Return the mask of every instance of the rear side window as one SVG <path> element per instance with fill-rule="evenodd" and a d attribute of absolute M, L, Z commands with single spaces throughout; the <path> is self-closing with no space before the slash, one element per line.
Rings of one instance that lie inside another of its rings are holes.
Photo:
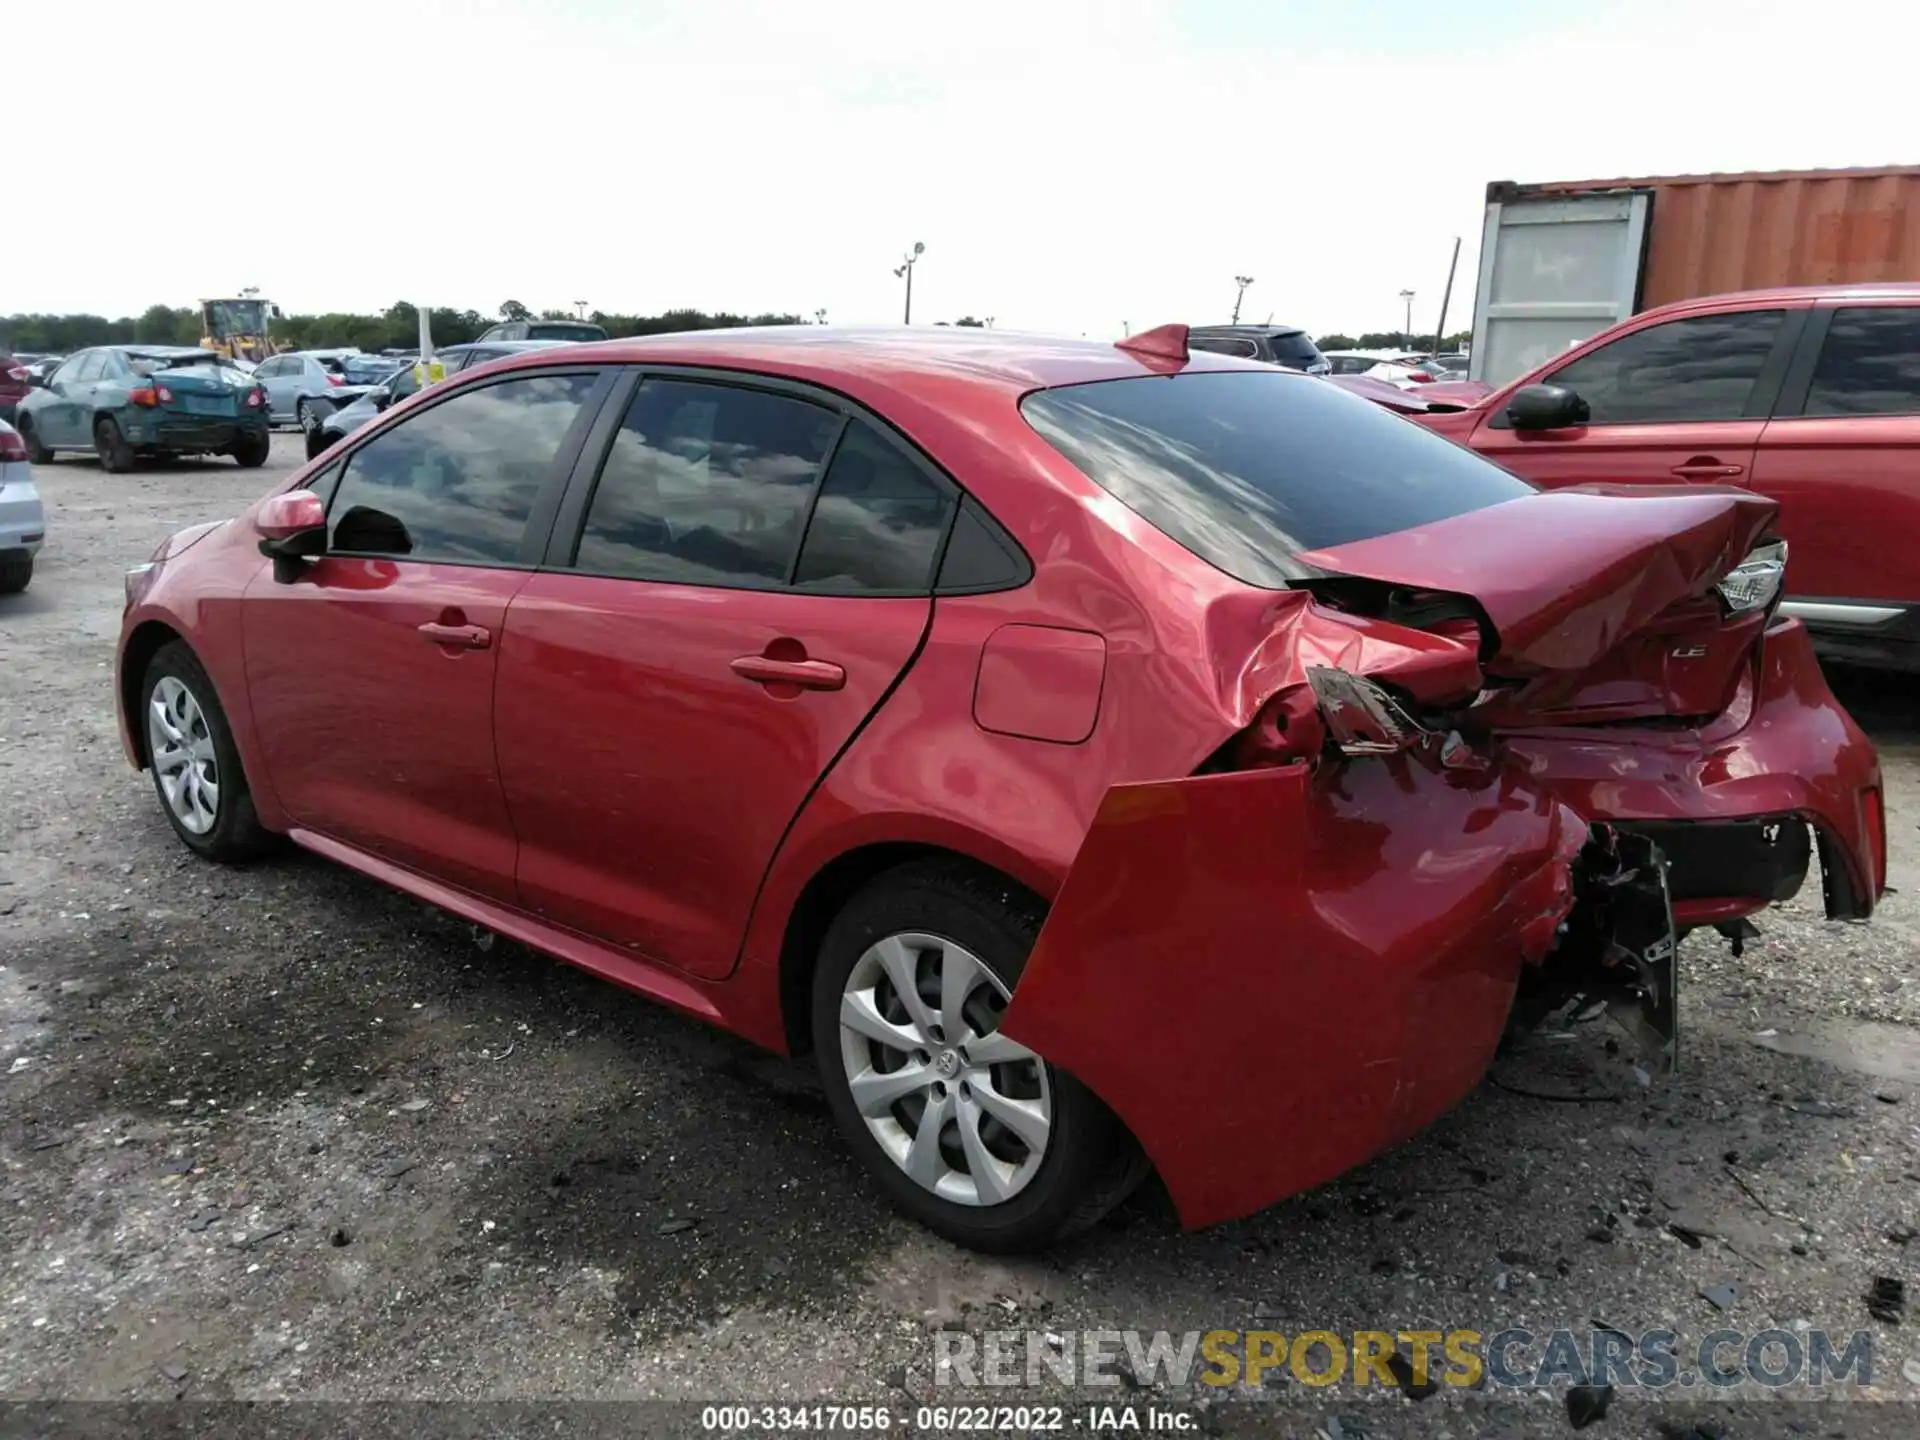
<path fill-rule="evenodd" d="M 1321 380 L 1274 371 L 1234 371 L 1114 380 L 1033 392 L 1021 404 L 1028 422 L 1091 479 L 1192 553 L 1243 582 L 1275 589 L 1317 573 L 1294 558 L 1297 552 L 1335 546 L 1417 526 L 1534 493 L 1532 486 L 1467 450 Z"/>
<path fill-rule="evenodd" d="M 643 382 L 613 440 L 590 503 L 575 557 L 576 568 L 601 575 L 717 586 L 786 584 L 819 470 L 841 426 L 838 414 L 799 399 L 735 386 L 655 378 Z"/>
<path fill-rule="evenodd" d="M 1785 312 L 1767 310 L 1702 316 L 1672 321 L 1635 331 L 1568 364 L 1546 378 L 1553 384 L 1571 388 L 1589 404 L 1592 423 L 1664 423 L 1733 420 L 1745 417 L 1754 386 L 1772 350 Z"/>
<path fill-rule="evenodd" d="M 597 379 L 591 374 L 521 377 L 470 391 L 403 418 L 352 452 L 329 509 L 330 549 L 471 564 L 511 564 L 518 560 L 528 518 L 559 452 Z"/>
<path fill-rule="evenodd" d="M 1832 316 L 1802 413 L 1823 416 L 1920 414 L 1920 307 L 1841 308 Z"/>
<path fill-rule="evenodd" d="M 824 477 L 800 554 L 795 584 L 801 588 L 846 593 L 926 591 L 930 584 L 933 564 L 955 502 L 950 488 L 936 482 L 864 422 L 850 421 Z"/>
<path fill-rule="evenodd" d="M 1269 337 L 1269 345 L 1276 363 L 1303 370 L 1313 365 L 1323 362 L 1324 358 L 1314 342 L 1303 331 L 1287 335 L 1277 335 Z"/>

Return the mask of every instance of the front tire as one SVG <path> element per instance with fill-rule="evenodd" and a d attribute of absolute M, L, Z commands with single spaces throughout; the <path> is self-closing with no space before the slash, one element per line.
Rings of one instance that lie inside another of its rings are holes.
<path fill-rule="evenodd" d="M 175 640 L 159 648 L 149 663 L 141 684 L 141 717 L 152 780 L 164 814 L 181 840 L 206 858 L 229 863 L 254 858 L 271 848 L 274 838 L 259 822 L 227 718 L 212 683 L 196 656 L 184 642 Z"/>
<path fill-rule="evenodd" d="M 94 432 L 96 454 L 102 469 L 110 473 L 125 473 L 133 469 L 136 457 L 116 421 L 111 416 L 103 416 L 96 421 Z"/>
<path fill-rule="evenodd" d="M 231 454 L 241 468 L 257 468 L 265 464 L 271 454 L 271 435 L 266 429 L 257 433 L 245 436 L 233 447 Z"/>
<path fill-rule="evenodd" d="M 22 414 L 18 416 L 15 426 L 22 438 L 30 463 L 37 465 L 51 464 L 56 458 L 55 453 L 40 441 L 30 416 Z"/>
<path fill-rule="evenodd" d="M 947 1239 L 976 1250 L 1003 1253 L 1036 1250 L 1097 1221 L 1135 1186 L 1147 1168 L 1137 1146 L 1104 1105 L 1073 1077 L 998 1034 L 999 1021 L 1039 929 L 1039 910 L 1007 887 L 956 864 L 929 862 L 902 867 L 872 882 L 849 902 L 828 931 L 813 980 L 812 1033 L 831 1112 L 857 1155 L 898 1207 Z"/>

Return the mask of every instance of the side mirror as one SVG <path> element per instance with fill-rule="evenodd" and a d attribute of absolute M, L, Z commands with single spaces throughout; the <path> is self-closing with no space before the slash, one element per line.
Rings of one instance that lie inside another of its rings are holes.
<path fill-rule="evenodd" d="M 43 373 L 32 370 L 29 374 L 29 388 L 50 388 L 51 373 Z"/>
<path fill-rule="evenodd" d="M 328 543 L 324 503 L 310 490 L 298 489 L 268 498 L 255 514 L 254 526 L 261 536 L 259 551 L 274 561 L 274 577 L 277 583 L 293 583 L 302 573 L 304 560 L 324 555 Z"/>
<path fill-rule="evenodd" d="M 1543 431 L 1585 425 L 1590 419 L 1590 406 L 1577 393 L 1566 387 L 1548 384 L 1522 386 L 1511 398 L 1505 413 L 1515 431 Z"/>
<path fill-rule="evenodd" d="M 393 401 L 392 389 L 385 385 L 372 387 L 365 396 L 372 404 L 376 410 L 384 411 Z"/>

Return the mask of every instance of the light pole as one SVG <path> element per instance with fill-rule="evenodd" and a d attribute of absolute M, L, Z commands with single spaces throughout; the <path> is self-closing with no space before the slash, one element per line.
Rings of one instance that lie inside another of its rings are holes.
<path fill-rule="evenodd" d="M 816 324 L 823 326 L 826 324 L 826 319 L 827 311 L 823 308 L 818 309 L 814 312 Z"/>
<path fill-rule="evenodd" d="M 894 275 L 905 278 L 905 307 L 903 323 L 910 325 L 911 319 L 912 277 L 913 267 L 924 250 L 924 243 L 916 241 L 911 250 L 903 259 L 903 264 L 895 269 Z"/>
<path fill-rule="evenodd" d="M 1253 277 L 1241 275 L 1235 277 L 1237 288 L 1236 299 L 1230 323 L 1238 325 L 1241 306 L 1246 289 L 1254 282 Z"/>
<path fill-rule="evenodd" d="M 1411 308 L 1416 293 L 1411 289 L 1403 289 L 1399 294 L 1399 298 L 1403 301 L 1405 308 L 1405 322 L 1403 332 L 1403 344 L 1412 345 L 1411 318 Z"/>
<path fill-rule="evenodd" d="M 576 305 L 577 318 L 584 320 L 588 309 L 588 301 L 582 299 L 578 299 L 572 303 Z"/>

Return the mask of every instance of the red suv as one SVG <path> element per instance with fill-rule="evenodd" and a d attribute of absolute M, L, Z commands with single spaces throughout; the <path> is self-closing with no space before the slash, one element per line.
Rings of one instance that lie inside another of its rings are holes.
<path fill-rule="evenodd" d="M 1855 663 L 1920 670 L 1920 553 L 1910 539 L 1920 532 L 1920 284 L 1785 289 L 1724 295 L 1665 306 L 1623 321 L 1461 412 L 1421 414 L 1422 422 L 1541 485 L 1710 483 L 1740 486 L 1778 502 L 1780 531 L 1792 551 L 1783 612 L 1804 619 L 1822 653 Z"/>
<path fill-rule="evenodd" d="M 0 422 L 11 423 L 15 418 L 19 403 L 25 399 L 31 390 L 32 375 L 25 362 L 0 349 Z"/>
<path fill-rule="evenodd" d="M 629 340 L 525 353 L 451 379 L 390 408 L 232 522 L 183 530 L 130 574 L 116 676 L 124 742 L 182 841 L 213 860 L 245 859 L 277 835 L 774 1050 L 815 1052 L 831 1108 L 858 1157 L 903 1208 L 957 1241 L 989 1249 L 1028 1248 L 1095 1219 L 1154 1165 L 1190 1225 L 1240 1216 L 1333 1176 L 1434 1119 L 1475 1086 L 1512 1016 L 1579 994 L 1629 1000 L 1671 1060 L 1676 940 L 1794 894 L 1818 847 L 1830 916 L 1869 915 L 1886 872 L 1879 771 L 1872 747 L 1827 690 L 1799 621 L 1779 616 L 1773 503 L 1740 493 L 1547 493 L 1323 380 L 1188 349 L 1178 326 L 1109 346 L 961 330 L 853 332 L 797 327 Z"/>

